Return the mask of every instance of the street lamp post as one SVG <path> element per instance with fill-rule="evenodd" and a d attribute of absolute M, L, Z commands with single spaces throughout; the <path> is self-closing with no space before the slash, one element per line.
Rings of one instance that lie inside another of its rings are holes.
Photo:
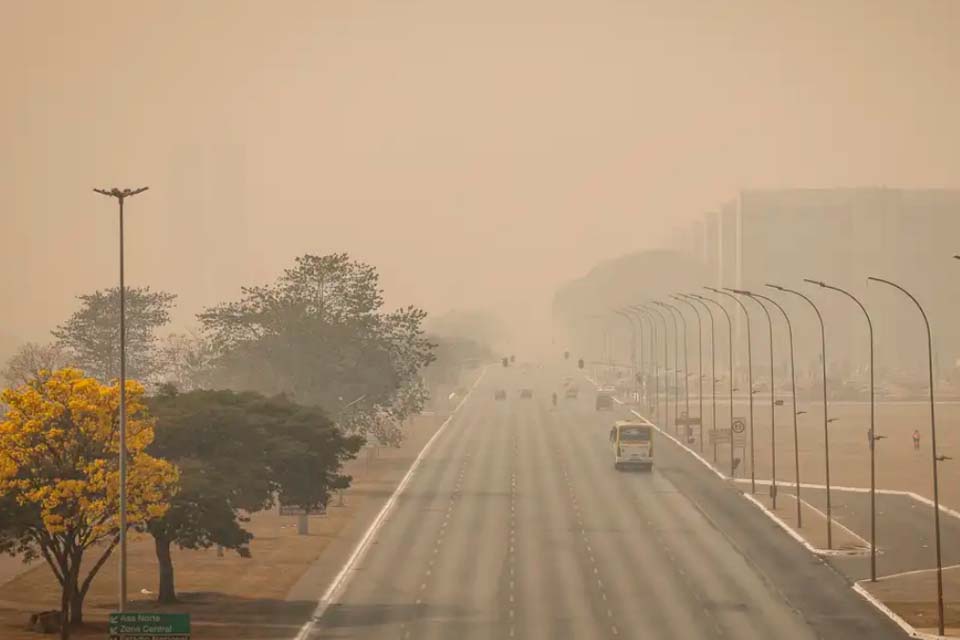
<path fill-rule="evenodd" d="M 729 314 L 723 305 L 718 301 L 708 297 L 695 294 L 690 294 L 694 297 L 705 303 L 710 302 L 714 304 L 719 308 L 726 318 L 728 323 L 728 341 L 729 353 L 728 357 L 729 375 L 729 400 L 730 438 L 730 474 L 731 480 L 735 475 L 734 439 L 733 426 L 734 413 L 733 402 L 733 392 L 734 388 L 733 377 L 733 333 L 732 320 Z"/>
<path fill-rule="evenodd" d="M 825 470 L 827 543 L 828 549 L 832 549 L 832 520 L 829 447 L 829 424 L 831 420 L 828 416 L 827 381 L 825 342 L 825 330 L 822 316 L 818 307 L 809 297 L 798 291 L 770 283 L 766 285 L 782 292 L 794 294 L 807 302 L 813 309 L 818 319 L 820 329 L 821 339 L 822 380 L 823 398 L 824 436 Z"/>
<path fill-rule="evenodd" d="M 120 548 L 119 567 L 119 593 L 118 612 L 124 612 L 127 600 L 127 465 L 126 426 L 126 366 L 125 351 L 126 345 L 124 247 L 124 202 L 126 198 L 134 196 L 146 191 L 150 187 L 142 187 L 135 189 L 115 189 L 93 189 L 97 193 L 117 199 L 119 206 L 119 270 L 120 332 L 119 429 L 119 543 Z"/>
<path fill-rule="evenodd" d="M 646 309 L 653 313 L 659 318 L 663 325 L 664 347 L 664 390 L 665 394 L 664 405 L 664 428 L 668 430 L 669 420 L 669 392 L 668 375 L 669 363 L 668 356 L 668 331 L 666 319 L 659 309 L 654 308 L 657 305 L 643 305 Z"/>
<path fill-rule="evenodd" d="M 617 314 L 625 318 L 630 326 L 632 333 L 632 351 L 631 355 L 633 368 L 634 380 L 636 384 L 638 403 L 640 400 L 640 371 L 642 364 L 643 342 L 643 328 L 642 323 L 631 312 L 632 310 L 627 307 L 613 311 Z M 637 339 L 637 328 L 639 325 L 639 342 Z M 639 345 L 639 359 L 638 356 L 638 343 Z"/>
<path fill-rule="evenodd" d="M 771 493 L 772 507 L 775 511 L 777 507 L 776 462 L 775 398 L 774 387 L 774 361 L 773 338 L 773 324 L 771 315 L 764 304 L 749 291 L 742 290 L 728 289 L 731 292 L 743 295 L 757 303 L 763 311 L 768 321 L 769 335 L 770 373 L 771 443 Z"/>
<path fill-rule="evenodd" d="M 674 313 L 676 309 L 668 304 L 654 299 L 653 304 L 661 306 L 669 312 L 670 319 L 673 323 L 673 435 L 680 436 L 680 425 L 676 424 L 680 417 L 680 326 Z"/>
<path fill-rule="evenodd" d="M 716 414 L 717 410 L 716 395 L 716 373 L 715 368 L 716 360 L 715 337 L 715 320 L 712 311 L 708 305 L 694 296 L 687 294 L 680 294 L 681 297 L 692 302 L 695 301 L 702 305 L 710 317 L 711 343 L 711 376 L 712 398 L 712 429 L 716 432 Z M 714 462 L 717 462 L 717 445 L 716 438 L 714 438 L 713 455 Z M 701 429 L 702 427 L 702 391 L 701 393 Z"/>
<path fill-rule="evenodd" d="M 688 305 L 694 312 L 697 318 L 698 332 L 698 390 L 699 410 L 698 415 L 699 423 L 699 448 L 701 455 L 703 452 L 703 357 L 702 332 L 702 320 L 699 311 L 695 305 L 682 295 L 677 294 L 670 296 L 673 298 Z M 687 401 L 689 410 L 689 395 Z"/>
<path fill-rule="evenodd" d="M 897 289 L 907 296 L 916 306 L 920 312 L 926 329 L 928 349 L 929 396 L 930 412 L 934 510 L 937 575 L 938 634 L 944 636 L 944 615 L 942 569 L 938 482 L 938 462 L 950 459 L 946 456 L 939 456 L 937 451 L 934 391 L 932 336 L 928 318 L 923 308 L 915 297 L 901 286 L 888 280 L 869 276 L 868 280 L 882 283 Z"/>
<path fill-rule="evenodd" d="M 650 324 L 651 331 L 650 334 L 650 358 L 653 364 L 654 382 L 654 410 L 656 417 L 656 421 L 660 423 L 659 390 L 659 362 L 657 359 L 657 325 L 648 309 L 638 305 L 635 305 L 630 308 L 641 317 L 645 318 Z"/>
<path fill-rule="evenodd" d="M 630 366 L 628 370 L 635 368 L 637 352 L 636 348 L 637 340 L 637 331 L 632 317 L 623 310 L 621 309 L 615 309 L 611 312 L 621 317 L 626 321 L 630 331 L 631 342 L 630 347 Z"/>
<path fill-rule="evenodd" d="M 862 302 L 849 292 L 839 287 L 833 286 L 820 281 L 805 279 L 805 282 L 818 285 L 822 288 L 833 290 L 845 295 L 856 303 L 864 314 L 867 322 L 869 338 L 869 369 L 870 391 L 870 427 L 868 437 L 870 456 L 871 499 L 871 581 L 876 581 L 876 486 L 875 463 L 875 442 L 884 437 L 876 434 L 875 427 L 875 392 L 874 369 L 874 335 L 872 321 L 868 312 Z"/>
<path fill-rule="evenodd" d="M 752 345 L 750 317 L 745 305 L 739 300 L 737 296 L 725 291 L 711 287 L 704 287 L 718 294 L 726 296 L 733 300 L 743 311 L 746 323 L 748 366 L 748 395 L 749 417 L 750 447 L 750 459 L 751 493 L 756 493 L 755 476 L 755 452 L 754 429 L 753 396 L 752 359 Z M 731 442 L 733 437 L 731 430 Z"/>
<path fill-rule="evenodd" d="M 798 430 L 797 419 L 800 414 L 797 410 L 796 399 L 796 387 L 794 357 L 794 342 L 791 322 L 784 308 L 777 302 L 771 298 L 752 292 L 750 295 L 767 301 L 778 309 L 784 317 L 788 330 L 790 353 L 790 360 L 791 380 L 794 446 L 795 469 L 795 483 L 797 527 L 801 529 L 802 525 L 800 494 L 801 489 L 800 484 L 799 450 L 798 443 Z"/>
<path fill-rule="evenodd" d="M 685 412 L 689 419 L 689 399 L 688 374 L 687 328 L 685 318 L 680 310 L 672 305 L 660 302 L 661 306 L 670 310 L 673 318 L 675 329 L 675 335 L 679 340 L 679 329 L 675 319 L 679 316 L 683 329 L 683 335 L 682 339 L 684 360 L 684 372 Z M 675 434 L 679 435 L 679 426 L 676 422 L 679 418 L 679 387 L 680 371 L 678 363 L 678 359 L 679 343 L 675 347 L 675 382 L 676 388 L 675 399 Z M 686 431 L 687 425 L 685 425 L 686 440 L 690 436 Z"/>

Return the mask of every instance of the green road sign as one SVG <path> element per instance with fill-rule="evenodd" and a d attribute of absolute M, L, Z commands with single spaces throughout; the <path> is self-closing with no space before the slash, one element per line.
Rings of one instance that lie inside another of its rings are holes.
<path fill-rule="evenodd" d="M 109 634 L 110 640 L 190 640 L 190 614 L 184 613 L 131 613 L 111 613 L 109 617 Z"/>

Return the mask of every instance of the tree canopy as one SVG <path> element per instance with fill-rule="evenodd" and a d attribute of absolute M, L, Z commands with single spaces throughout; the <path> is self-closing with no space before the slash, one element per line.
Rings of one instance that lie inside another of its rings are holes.
<path fill-rule="evenodd" d="M 299 406 L 283 397 L 268 398 L 254 392 L 198 391 L 179 393 L 168 387 L 148 402 L 157 421 L 156 436 L 148 451 L 171 461 L 180 468 L 180 491 L 171 501 L 169 511 L 149 522 L 146 529 L 153 535 L 160 569 L 159 599 L 167 603 L 176 600 L 170 545 L 193 549 L 219 545 L 229 549 L 243 549 L 253 537 L 243 526 L 247 514 L 272 506 L 276 495 L 285 503 L 314 508 L 325 506 L 331 490 L 346 488 L 351 478 L 340 473 L 341 463 L 355 455 L 361 444 L 360 438 L 344 436 L 319 409 Z"/>
<path fill-rule="evenodd" d="M 61 603 L 64 619 L 79 622 L 82 618 L 82 603 L 91 582 L 118 542 L 120 525 L 118 515 L 119 385 L 106 386 L 74 369 L 60 369 L 36 383 L 5 390 L 1 398 L 9 407 L 0 425 L 0 549 L 28 560 L 40 556 L 47 562 L 62 588 Z M 143 403 L 143 386 L 130 380 L 126 386 L 128 471 L 127 484 L 127 525 L 135 526 L 164 515 L 178 486 L 177 467 L 145 452 L 153 440 L 154 430 Z M 80 577 L 86 551 L 97 554 L 85 577 Z M 63 624 L 63 633 L 69 634 L 69 624 Z"/>
<path fill-rule="evenodd" d="M 297 403 L 322 406 L 334 412 L 362 397 L 352 408 L 352 413 L 382 414 L 403 417 L 420 406 L 409 400 L 421 398 L 419 373 L 433 359 L 432 346 L 421 329 L 426 312 L 411 306 L 390 312 L 384 312 L 378 274 L 373 267 L 350 259 L 345 253 L 322 256 L 305 255 L 296 259 L 294 267 L 286 270 L 274 284 L 242 289 L 241 299 L 212 307 L 197 315 L 216 352 L 214 379 L 219 386 L 259 391 L 266 394 L 288 393 Z"/>
<path fill-rule="evenodd" d="M 79 296 L 81 306 L 69 319 L 52 331 L 60 346 L 66 350 L 71 362 L 102 382 L 108 382 L 119 377 L 119 337 L 120 315 L 119 287 Z M 127 377 L 141 380 L 151 380 L 159 370 L 156 330 L 168 323 L 176 295 L 160 291 L 153 291 L 148 287 L 137 288 L 125 287 L 125 320 L 127 351 Z"/>

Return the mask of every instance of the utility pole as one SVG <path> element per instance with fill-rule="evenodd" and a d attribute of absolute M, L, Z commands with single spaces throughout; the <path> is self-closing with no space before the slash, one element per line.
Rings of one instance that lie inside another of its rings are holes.
<path fill-rule="evenodd" d="M 119 429 L 119 543 L 120 548 L 119 567 L 119 581 L 118 612 L 124 612 L 127 600 L 127 458 L 126 435 L 126 367 L 125 350 L 126 346 L 125 307 L 124 240 L 124 200 L 146 191 L 150 187 L 142 187 L 135 189 L 120 189 L 116 187 L 110 190 L 102 189 L 93 189 L 97 193 L 117 199 L 119 206 L 119 266 L 120 332 Z M 62 624 L 68 624 L 65 619 Z"/>

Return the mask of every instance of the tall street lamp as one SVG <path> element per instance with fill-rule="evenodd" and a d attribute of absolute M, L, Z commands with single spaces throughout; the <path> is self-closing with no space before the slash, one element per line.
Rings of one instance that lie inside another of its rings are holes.
<path fill-rule="evenodd" d="M 772 318 L 766 307 L 759 299 L 754 297 L 749 291 L 732 289 L 727 290 L 738 294 L 743 295 L 757 303 L 763 311 L 768 321 L 769 335 L 770 373 L 770 393 L 771 425 L 771 464 L 772 466 L 771 473 L 772 478 L 771 491 L 772 508 L 776 510 L 777 504 L 776 464 L 775 407 L 774 361 L 773 338 L 773 325 Z"/>
<path fill-rule="evenodd" d="M 828 289 L 839 292 L 855 302 L 863 313 L 867 322 L 869 339 L 869 370 L 870 392 L 870 425 L 868 437 L 870 456 L 871 499 L 871 581 L 876 581 L 876 486 L 875 463 L 875 443 L 884 437 L 876 434 L 875 425 L 875 392 L 874 369 L 874 335 L 872 321 L 863 303 L 851 293 L 839 287 L 827 284 L 823 282 L 809 279 L 803 281 Z"/>
<path fill-rule="evenodd" d="M 669 367 L 668 352 L 668 331 L 666 319 L 660 310 L 653 304 L 647 304 L 643 307 L 659 318 L 663 326 L 664 367 L 664 393 L 665 397 L 664 402 L 664 428 L 668 430 L 669 420 L 669 394 L 668 371 Z"/>
<path fill-rule="evenodd" d="M 712 398 L 712 429 L 716 432 L 716 414 L 717 410 L 716 393 L 716 373 L 715 369 L 716 361 L 715 336 L 715 322 L 713 313 L 708 305 L 694 296 L 687 294 L 679 294 L 682 298 L 691 302 L 695 301 L 704 307 L 710 318 L 711 342 L 711 376 Z M 717 442 L 715 437 L 713 445 L 714 454 L 713 459 L 717 463 Z M 701 432 L 702 430 L 702 382 L 701 384 Z M 701 358 L 701 382 L 702 380 L 702 356 Z"/>
<path fill-rule="evenodd" d="M 659 392 L 659 362 L 657 359 L 657 326 L 650 311 L 641 306 L 635 305 L 629 308 L 641 317 L 645 318 L 650 324 L 650 359 L 653 363 L 654 385 L 654 395 L 653 399 L 654 411 L 656 415 L 656 421 L 660 423 Z"/>
<path fill-rule="evenodd" d="M 784 308 L 777 302 L 771 298 L 752 292 L 747 292 L 753 297 L 765 300 L 779 309 L 785 320 L 788 330 L 790 353 L 790 361 L 793 417 L 794 450 L 795 466 L 795 483 L 797 527 L 801 529 L 802 525 L 800 494 L 800 476 L 797 417 L 803 412 L 797 412 L 796 397 L 796 389 L 794 355 L 794 342 L 791 322 Z"/>
<path fill-rule="evenodd" d="M 726 318 L 728 325 L 728 344 L 729 352 L 728 356 L 729 376 L 729 393 L 730 447 L 730 474 L 731 480 L 735 475 L 735 470 L 736 466 L 734 452 L 734 442 L 733 423 L 734 417 L 733 394 L 734 390 L 733 377 L 733 334 L 732 319 L 724 306 L 718 301 L 708 297 L 696 294 L 690 294 L 695 298 L 704 303 L 709 302 L 717 306 Z"/>
<path fill-rule="evenodd" d="M 821 341 L 822 382 L 823 398 L 824 436 L 825 470 L 827 543 L 828 549 L 832 549 L 832 520 L 829 449 L 829 425 L 831 420 L 828 416 L 827 381 L 825 342 L 825 330 L 822 316 L 818 307 L 809 297 L 798 291 L 777 285 L 768 283 L 767 286 L 782 292 L 794 294 L 807 302 L 814 310 L 819 322 Z"/>
<path fill-rule="evenodd" d="M 745 305 L 736 296 L 726 291 L 710 287 L 705 288 L 718 294 L 726 296 L 733 300 L 743 311 L 746 323 L 748 366 L 748 392 L 749 414 L 750 452 L 751 493 L 756 493 L 755 476 L 755 460 L 753 394 L 752 361 L 752 345 L 750 317 Z M 731 431 L 731 441 L 733 436 Z"/>
<path fill-rule="evenodd" d="M 699 441 L 699 448 L 701 455 L 703 452 L 703 366 L 702 321 L 697 307 L 685 297 L 679 294 L 671 295 L 672 298 L 689 306 L 694 312 L 697 318 L 698 332 L 698 389 L 699 409 L 698 413 L 699 427 L 698 437 Z M 689 409 L 689 394 L 687 397 L 688 411 Z"/>
<path fill-rule="evenodd" d="M 928 317 L 917 299 L 903 287 L 888 280 L 870 276 L 868 280 L 882 283 L 900 290 L 904 294 L 914 303 L 920 312 L 926 329 L 928 349 L 929 397 L 930 413 L 934 511 L 937 573 L 938 623 L 938 635 L 944 635 L 944 615 L 942 571 L 938 484 L 938 462 L 950 459 L 946 456 L 939 456 L 937 452 L 936 435 L 933 364 L 932 337 Z"/>
<path fill-rule="evenodd" d="M 632 318 L 623 309 L 612 309 L 612 313 L 621 317 L 626 321 L 630 331 L 631 342 L 630 349 L 630 363 L 632 369 L 635 366 L 637 353 L 636 348 L 637 336 L 636 327 Z"/>
<path fill-rule="evenodd" d="M 643 346 L 643 329 L 642 322 L 632 314 L 632 310 L 626 307 L 613 311 L 626 319 L 631 328 L 632 334 L 632 352 L 634 379 L 637 389 L 638 404 L 640 400 L 640 371 L 642 366 Z M 638 326 L 639 328 L 639 341 L 637 340 Z M 638 355 L 638 344 L 639 346 L 639 358 Z"/>
<path fill-rule="evenodd" d="M 662 302 L 659 304 L 670 311 L 674 321 L 675 331 L 675 336 L 679 341 L 679 329 L 675 319 L 679 316 L 683 329 L 683 335 L 682 339 L 684 360 L 684 375 L 685 411 L 688 418 L 689 415 L 688 361 L 687 340 L 686 338 L 687 328 L 685 318 L 680 310 L 672 305 Z M 679 344 L 677 344 L 675 350 L 675 382 L 676 388 L 675 399 L 675 434 L 679 434 L 679 425 L 676 423 L 679 419 L 679 390 L 680 370 L 678 364 L 678 351 Z"/>
<path fill-rule="evenodd" d="M 135 189 L 93 189 L 97 193 L 117 199 L 119 206 L 119 270 L 120 332 L 119 429 L 119 543 L 120 548 L 119 567 L 119 594 L 118 611 L 123 612 L 127 601 L 127 459 L 126 432 L 126 366 L 125 349 L 126 345 L 125 308 L 124 236 L 124 200 L 139 194 L 150 188 L 145 186 Z"/>

